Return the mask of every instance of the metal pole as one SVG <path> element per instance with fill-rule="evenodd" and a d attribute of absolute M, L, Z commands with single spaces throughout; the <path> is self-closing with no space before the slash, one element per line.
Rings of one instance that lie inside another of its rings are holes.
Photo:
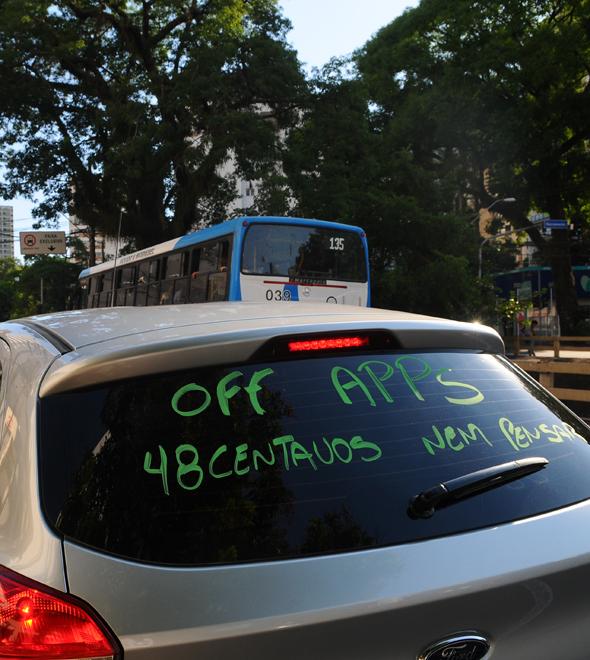
<path fill-rule="evenodd" d="M 479 247 L 478 258 L 478 278 L 481 279 L 482 277 L 482 257 L 483 247 L 490 239 L 495 237 L 489 237 L 482 240 Z"/>
<path fill-rule="evenodd" d="M 121 230 L 121 226 L 123 209 L 121 206 L 120 212 L 119 219 L 115 254 L 113 272 L 111 294 L 111 307 L 115 307 L 115 286 L 116 282 L 117 262 L 118 255 L 119 249 L 119 245 Z"/>

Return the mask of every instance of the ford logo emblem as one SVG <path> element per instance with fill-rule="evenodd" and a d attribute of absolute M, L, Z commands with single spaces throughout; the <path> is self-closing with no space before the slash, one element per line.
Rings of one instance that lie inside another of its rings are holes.
<path fill-rule="evenodd" d="M 465 633 L 458 633 L 443 640 L 441 640 L 429 646 L 418 658 L 418 660 L 487 660 L 491 645 L 489 641 L 481 635 L 476 633 L 467 632 Z"/>

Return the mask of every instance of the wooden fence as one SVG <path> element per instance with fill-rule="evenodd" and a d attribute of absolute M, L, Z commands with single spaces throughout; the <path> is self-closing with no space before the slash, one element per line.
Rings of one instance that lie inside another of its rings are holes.
<path fill-rule="evenodd" d="M 520 358 L 516 362 L 521 368 L 530 373 L 537 374 L 540 384 L 547 388 L 560 400 L 590 403 L 590 360 L 572 358 L 557 360 L 549 358 L 536 359 L 532 358 Z M 573 376 L 584 376 L 578 381 L 587 381 L 586 384 L 578 382 L 579 387 L 555 387 L 555 374 L 563 374 Z"/>
<path fill-rule="evenodd" d="M 590 416 L 590 337 L 570 336 L 551 336 L 535 335 L 533 339 L 536 356 L 527 356 L 531 338 L 524 336 L 508 337 L 504 338 L 508 355 L 522 368 L 536 377 L 542 385 L 558 398 L 569 404 L 577 413 L 588 421 Z"/>
<path fill-rule="evenodd" d="M 570 336 L 555 336 L 535 335 L 532 339 L 535 350 L 540 349 L 549 349 L 553 351 L 553 358 L 559 358 L 562 351 L 569 350 L 588 352 L 588 358 L 590 361 L 590 337 Z M 506 345 L 507 353 L 511 354 L 518 358 L 522 350 L 527 351 L 532 338 L 521 335 L 512 337 L 505 337 L 504 341 Z"/>

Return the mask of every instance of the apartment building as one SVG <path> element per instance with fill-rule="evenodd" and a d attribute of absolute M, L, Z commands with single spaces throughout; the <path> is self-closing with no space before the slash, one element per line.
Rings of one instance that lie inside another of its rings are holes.
<path fill-rule="evenodd" d="M 4 206 L 0 206 L 0 259 L 10 257 L 14 257 L 14 224 L 13 207 L 6 205 Z"/>
<path fill-rule="evenodd" d="M 113 259 L 117 251 L 117 237 L 105 235 L 100 232 L 96 232 L 93 237 L 95 249 L 96 263 L 101 263 Z M 70 215 L 68 230 L 69 235 L 79 239 L 87 252 L 90 252 L 91 231 L 88 226 L 79 221 L 76 216 Z M 73 256 L 69 259 L 74 262 L 79 262 L 78 256 Z M 81 265 L 88 266 L 88 263 L 84 261 Z"/>

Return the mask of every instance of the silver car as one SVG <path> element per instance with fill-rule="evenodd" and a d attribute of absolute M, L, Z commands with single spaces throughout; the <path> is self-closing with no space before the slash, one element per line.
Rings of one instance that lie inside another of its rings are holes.
<path fill-rule="evenodd" d="M 590 428 L 504 356 L 501 338 L 487 327 L 382 310 L 330 305 L 215 303 L 202 305 L 87 310 L 46 315 L 0 324 L 0 658 L 171 660 L 443 660 L 587 660 L 590 656 L 590 447 Z"/>

